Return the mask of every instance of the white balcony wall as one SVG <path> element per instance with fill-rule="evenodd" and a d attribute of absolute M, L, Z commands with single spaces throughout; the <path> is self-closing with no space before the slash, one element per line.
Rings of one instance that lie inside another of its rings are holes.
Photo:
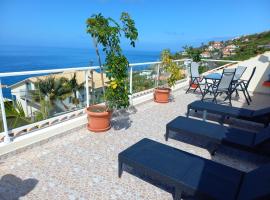
<path fill-rule="evenodd" d="M 270 52 L 265 53 L 257 56 L 244 61 L 242 61 L 229 67 L 234 68 L 238 66 L 246 66 L 247 68 L 241 79 L 243 79 L 248 80 L 251 74 L 254 67 L 256 67 L 256 71 L 250 83 L 248 90 L 251 92 L 255 93 L 270 94 L 270 88 L 268 87 L 263 86 L 263 82 L 269 80 L 270 72 Z"/>

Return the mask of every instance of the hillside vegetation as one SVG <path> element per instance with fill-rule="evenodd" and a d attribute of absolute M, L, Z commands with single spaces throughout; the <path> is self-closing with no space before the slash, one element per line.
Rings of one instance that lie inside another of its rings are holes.
<path fill-rule="evenodd" d="M 211 41 L 206 44 L 202 43 L 200 47 L 195 47 L 187 46 L 183 47 L 185 51 L 181 52 L 181 51 L 171 55 L 175 59 L 180 59 L 190 57 L 190 51 L 197 52 L 195 53 L 200 54 L 201 58 L 215 59 L 234 60 L 245 60 L 255 56 L 263 53 L 266 51 L 270 51 L 270 31 L 265 31 L 265 32 L 248 35 L 241 36 L 230 40 L 224 41 Z"/>

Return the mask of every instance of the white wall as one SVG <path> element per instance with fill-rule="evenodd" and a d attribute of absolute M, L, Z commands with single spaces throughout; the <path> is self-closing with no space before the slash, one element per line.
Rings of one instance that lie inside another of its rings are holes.
<path fill-rule="evenodd" d="M 270 52 L 265 52 L 267 53 L 262 54 L 244 61 L 242 61 L 235 65 L 233 65 L 230 67 L 244 66 L 248 67 L 247 68 L 241 79 L 245 79 L 247 80 L 249 78 L 254 67 L 256 67 L 256 70 L 254 75 L 250 83 L 248 90 L 252 92 L 257 93 L 270 94 L 270 88 L 268 87 L 263 86 L 263 82 L 269 79 L 270 71 Z"/>
<path fill-rule="evenodd" d="M 21 95 L 23 95 L 23 93 L 27 90 L 26 85 L 27 84 L 21 84 L 21 85 L 15 88 L 11 89 L 11 94 L 15 96 L 17 101 L 20 103 L 21 103 L 22 106 L 26 115 L 29 116 L 31 116 L 31 111 L 32 113 L 36 111 L 38 109 L 36 109 L 30 105 L 29 106 L 25 100 L 21 98 Z"/>

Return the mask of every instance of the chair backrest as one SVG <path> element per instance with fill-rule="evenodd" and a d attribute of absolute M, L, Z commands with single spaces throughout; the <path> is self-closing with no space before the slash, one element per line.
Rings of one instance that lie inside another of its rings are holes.
<path fill-rule="evenodd" d="M 245 200 L 264 199 L 270 199 L 270 164 L 266 164 L 246 174 L 243 179 L 238 196 L 237 200 Z"/>
<path fill-rule="evenodd" d="M 252 71 L 251 75 L 247 81 L 246 86 L 245 84 L 246 89 L 247 89 L 251 80 L 255 73 L 256 69 L 256 67 L 254 67 Z"/>
<path fill-rule="evenodd" d="M 231 89 L 231 85 L 235 74 L 235 69 L 231 68 L 227 68 L 229 69 L 224 69 L 222 74 L 221 79 L 218 84 L 218 90 L 222 89 L 223 90 L 227 90 Z"/>
<path fill-rule="evenodd" d="M 191 62 L 190 71 L 190 75 L 192 78 L 196 78 L 200 77 L 199 72 L 199 64 L 195 62 Z"/>
<path fill-rule="evenodd" d="M 239 66 L 236 68 L 235 75 L 234 79 L 236 80 L 240 79 L 243 74 L 247 68 L 248 67 L 243 66 Z"/>

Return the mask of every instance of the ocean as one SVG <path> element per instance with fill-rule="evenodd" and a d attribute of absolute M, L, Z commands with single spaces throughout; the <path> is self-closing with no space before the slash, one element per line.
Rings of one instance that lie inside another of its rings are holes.
<path fill-rule="evenodd" d="M 24 71 L 35 70 L 54 69 L 58 68 L 81 67 L 89 66 L 90 64 L 97 65 L 97 58 L 94 50 L 90 48 L 89 49 L 77 48 L 44 47 L 17 46 L 0 46 L 0 73 L 5 72 Z M 160 52 L 140 51 L 135 50 L 133 51 L 124 51 L 123 53 L 128 59 L 130 63 L 143 62 L 148 62 L 155 61 L 159 60 Z M 24 79 L 29 76 L 17 76 L 15 77 L 9 77 L 1 79 L 3 85 L 11 85 Z M 5 97 L 10 98 L 10 92 L 7 88 L 3 90 Z M 144 66 L 140 66 L 135 68 L 137 70 L 141 70 L 145 68 Z M 104 58 L 103 53 L 100 57 Z"/>

